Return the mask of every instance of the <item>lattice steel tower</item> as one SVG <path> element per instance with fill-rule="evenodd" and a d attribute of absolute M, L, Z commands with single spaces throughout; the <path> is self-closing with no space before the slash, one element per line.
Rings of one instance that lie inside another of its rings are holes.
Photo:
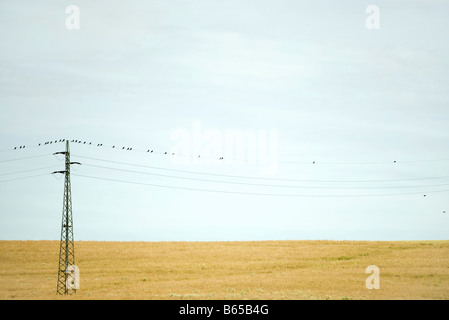
<path fill-rule="evenodd" d="M 60 244 L 59 266 L 58 271 L 57 294 L 75 294 L 77 288 L 76 284 L 79 279 L 76 279 L 75 264 L 75 253 L 73 228 L 72 205 L 71 195 L 70 166 L 73 164 L 81 164 L 77 162 L 70 162 L 70 156 L 69 141 L 66 139 L 66 151 L 62 152 L 56 152 L 55 154 L 65 154 L 65 171 L 59 171 L 53 172 L 53 174 L 58 173 L 66 175 L 65 176 L 63 206 Z"/>

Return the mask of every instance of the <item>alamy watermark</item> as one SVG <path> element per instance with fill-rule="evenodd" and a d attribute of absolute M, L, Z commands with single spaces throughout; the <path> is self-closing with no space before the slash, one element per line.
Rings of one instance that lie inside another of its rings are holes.
<path fill-rule="evenodd" d="M 371 265 L 366 268 L 365 273 L 372 274 L 366 278 L 365 284 L 367 289 L 380 289 L 380 268 L 374 265 Z"/>
<path fill-rule="evenodd" d="M 74 5 L 70 5 L 66 7 L 65 12 L 65 13 L 69 15 L 66 19 L 65 24 L 67 29 L 70 30 L 76 30 L 80 29 L 80 11 L 78 6 Z"/>
<path fill-rule="evenodd" d="M 68 265 L 66 269 L 67 276 L 66 281 L 66 288 L 69 290 L 73 289 L 78 290 L 80 287 L 80 275 L 79 268 L 75 265 Z"/>
<path fill-rule="evenodd" d="M 370 15 L 366 18 L 365 23 L 365 27 L 369 30 L 376 30 L 380 29 L 380 10 L 378 6 L 374 5 L 370 5 L 366 7 L 365 12 Z"/>
<path fill-rule="evenodd" d="M 365 14 L 369 14 L 365 21 L 365 27 L 369 30 L 376 30 L 380 29 L 380 8 L 376 5 L 368 5 L 365 10 Z M 76 5 L 70 5 L 65 8 L 65 13 L 69 15 L 66 19 L 65 23 L 67 30 L 76 30 L 80 29 L 80 8 Z"/>
<path fill-rule="evenodd" d="M 228 164 L 235 163 L 258 164 L 262 174 L 273 174 L 277 172 L 278 168 L 278 159 L 279 147 L 278 143 L 279 135 L 278 130 L 274 129 L 257 129 L 253 128 L 239 129 L 232 129 L 230 128 L 222 130 L 211 128 L 203 128 L 201 121 L 194 121 L 191 130 L 180 128 L 171 132 L 170 139 L 174 144 L 169 152 L 176 157 L 172 157 L 172 161 L 178 164 L 213 164 L 219 162 Z M 178 157 L 175 155 L 183 155 Z"/>

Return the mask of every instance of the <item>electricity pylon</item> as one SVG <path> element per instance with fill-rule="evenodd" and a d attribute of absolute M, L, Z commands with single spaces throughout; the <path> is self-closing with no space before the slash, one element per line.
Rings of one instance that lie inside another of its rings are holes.
<path fill-rule="evenodd" d="M 52 174 L 58 173 L 66 175 L 65 176 L 62 221 L 61 231 L 59 263 L 57 289 L 57 294 L 65 294 L 67 295 L 76 293 L 77 286 L 75 286 L 77 279 L 75 279 L 76 273 L 74 273 L 75 263 L 75 254 L 73 229 L 72 206 L 71 193 L 70 170 L 70 166 L 73 164 L 81 164 L 77 162 L 70 162 L 70 156 L 69 141 L 66 139 L 66 151 L 53 153 L 56 154 L 65 154 L 65 171 L 56 171 Z"/>

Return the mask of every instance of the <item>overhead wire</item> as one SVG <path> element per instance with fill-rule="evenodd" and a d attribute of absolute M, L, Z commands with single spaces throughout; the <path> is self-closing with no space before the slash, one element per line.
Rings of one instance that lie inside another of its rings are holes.
<path fill-rule="evenodd" d="M 422 192 L 412 192 L 389 194 L 363 194 L 341 195 L 329 195 L 297 194 L 275 193 L 244 192 L 240 191 L 219 190 L 187 187 L 175 186 L 169 186 L 165 185 L 124 180 L 107 178 L 86 175 L 76 174 L 72 174 L 75 176 L 94 179 L 108 181 L 130 184 L 147 186 L 165 188 L 185 190 L 196 191 L 209 192 L 213 193 L 236 194 L 243 195 L 266 196 L 293 197 L 303 197 L 326 198 L 339 198 L 343 197 L 347 198 L 358 197 L 377 197 L 392 196 L 411 195 L 422 194 Z M 449 188 L 448 190 L 440 190 L 428 191 L 425 193 L 449 192 Z"/>
<path fill-rule="evenodd" d="M 5 173 L 0 173 L 0 176 L 11 175 L 22 173 L 31 172 L 33 171 L 37 171 L 46 169 L 55 168 L 55 166 L 48 166 L 46 167 L 38 168 L 26 170 L 13 172 Z"/>
<path fill-rule="evenodd" d="M 257 180 L 275 181 L 294 182 L 315 182 L 338 183 L 362 183 L 385 182 L 415 181 L 420 180 L 428 180 L 445 179 L 449 178 L 449 176 L 430 177 L 418 178 L 396 179 L 384 179 L 362 180 L 333 180 L 311 179 L 299 179 L 277 178 L 265 177 L 247 176 L 239 175 L 221 174 L 206 172 L 193 171 L 169 168 L 145 165 L 119 161 L 98 158 L 79 155 L 77 154 L 71 154 L 75 157 L 93 160 L 110 163 L 132 166 L 166 171 L 202 175 L 223 177 L 232 178 L 252 179 Z"/>
<path fill-rule="evenodd" d="M 378 186 L 374 187 L 372 186 L 368 187 L 364 186 L 352 187 L 342 187 L 340 186 L 334 187 L 294 185 L 286 185 L 272 184 L 256 183 L 229 181 L 217 180 L 205 179 L 189 177 L 177 176 L 147 172 L 124 169 L 102 166 L 95 165 L 83 163 L 84 166 L 99 168 L 118 171 L 148 175 L 162 177 L 177 179 L 196 181 L 230 184 L 255 186 L 262 187 L 294 188 L 311 189 L 337 189 L 341 190 L 368 189 L 391 189 L 414 188 L 423 188 L 432 187 L 449 186 L 449 183 L 442 184 L 424 185 L 400 186 Z"/>
<path fill-rule="evenodd" d="M 338 183 L 371 183 L 394 182 L 403 182 L 447 179 L 449 176 L 442 176 L 396 179 L 347 180 L 299 179 L 264 177 L 251 176 L 184 170 L 164 167 L 153 166 L 78 155 L 72 153 L 73 157 L 116 164 L 164 171 L 184 174 L 236 179 L 243 179 L 257 181 L 261 182 L 228 181 L 193 177 L 189 177 L 150 172 L 146 172 L 113 167 L 109 167 L 90 164 L 83 165 L 104 169 L 156 176 L 167 178 L 237 185 L 245 185 L 262 187 L 287 188 L 322 189 L 351 190 L 358 189 L 383 189 L 428 188 L 448 186 L 448 183 L 421 185 L 393 186 L 373 186 L 353 187 L 331 186 L 313 186 L 277 184 L 265 183 L 269 181 L 288 182 Z M 417 194 L 422 194 L 424 191 L 381 194 L 324 195 L 272 193 L 221 190 L 165 185 L 106 178 L 77 174 L 72 174 L 75 176 L 132 184 L 166 188 L 200 191 L 205 191 L 219 193 L 257 195 L 299 197 L 367 197 L 400 195 Z M 297 164 L 348 165 L 388 164 L 448 161 L 449 159 L 434 159 L 430 160 L 384 161 L 360 162 L 322 162 L 316 161 L 310 162 L 300 161 L 276 161 L 276 163 Z M 105 145 L 102 143 L 95 143 L 79 140 L 70 140 L 74 143 L 91 146 L 110 148 L 118 150 L 144 152 L 151 154 L 161 154 L 171 156 L 175 154 L 167 151 L 159 152 L 149 148 L 145 150 L 131 147 L 121 147 L 114 145 Z M 10 162 L 42 157 L 48 156 L 52 154 L 41 155 L 10 159 L 0 160 L 0 163 Z M 0 176 L 10 175 L 46 169 L 55 167 L 53 166 L 0 174 Z M 4 182 L 25 179 L 42 176 L 47 174 L 45 174 L 2 180 L 0 182 Z M 27 147 L 38 147 L 53 144 L 53 140 Z M 25 150 L 25 145 L 13 149 L 3 150 L 1 151 Z M 441 192 L 447 192 L 448 190 L 432 190 L 424 193 Z M 54 140 L 54 143 L 65 142 L 66 139 Z M 180 155 L 175 155 L 181 157 L 189 155 Z M 223 160 L 223 157 L 219 157 L 218 160 Z"/>
<path fill-rule="evenodd" d="M 12 159 L 0 160 L 0 163 L 9 162 L 15 161 L 24 160 L 35 158 L 43 157 L 51 155 L 52 154 L 44 154 L 42 155 L 33 156 L 18 158 Z"/>
<path fill-rule="evenodd" d="M 31 176 L 21 177 L 10 179 L 4 180 L 0 180 L 0 183 L 4 182 L 8 182 L 13 181 L 26 179 L 38 177 L 43 176 L 48 176 L 49 174 L 50 173 L 45 173 L 43 174 L 35 175 Z"/>

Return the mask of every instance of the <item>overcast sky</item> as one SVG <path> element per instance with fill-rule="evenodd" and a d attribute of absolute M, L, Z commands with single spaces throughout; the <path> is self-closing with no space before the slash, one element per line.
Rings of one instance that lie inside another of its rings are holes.
<path fill-rule="evenodd" d="M 66 148 L 60 139 L 83 141 L 70 143 L 71 159 L 83 164 L 72 168 L 72 192 L 75 240 L 239 240 L 306 239 L 389 240 L 449 239 L 449 80 L 448 3 L 444 1 L 353 1 L 254 1 L 54 1 L 1 1 L 0 6 L 0 195 L 0 239 L 60 239 L 64 178 L 51 172 L 64 169 L 63 155 L 51 155 Z M 69 4 L 79 7 L 79 29 L 69 29 L 73 12 L 65 13 Z M 378 16 L 366 8 L 371 5 L 378 7 Z M 235 147 L 244 140 L 243 148 Z M 370 28 L 377 21 L 379 28 Z"/>

